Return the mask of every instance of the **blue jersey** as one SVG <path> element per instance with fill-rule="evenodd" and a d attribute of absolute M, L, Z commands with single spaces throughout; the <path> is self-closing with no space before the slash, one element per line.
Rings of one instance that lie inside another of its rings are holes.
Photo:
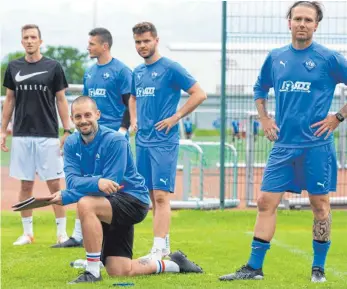
<path fill-rule="evenodd" d="M 179 143 L 178 125 L 173 127 L 167 135 L 164 130 L 158 132 L 155 128 L 156 123 L 172 116 L 176 113 L 178 104 L 181 96 L 181 90 L 188 91 L 197 81 L 179 64 L 167 58 L 163 57 L 151 65 L 142 64 L 135 69 L 133 73 L 132 91 L 132 95 L 136 97 L 137 118 L 138 124 L 138 131 L 136 135 L 136 145 L 148 147 L 161 145 L 162 146 Z"/>
<path fill-rule="evenodd" d="M 122 134 L 114 131 L 103 126 L 99 126 L 98 131 L 93 141 L 89 144 L 85 144 L 82 139 L 80 133 L 75 133 L 68 137 L 64 145 L 64 168 L 67 190 L 62 191 L 62 203 L 65 205 L 76 202 L 85 195 L 102 196 L 106 196 L 104 192 L 99 191 L 98 182 L 100 178 L 110 179 L 123 186 L 122 192 L 128 193 L 138 199 L 145 204 L 149 204 L 149 193 L 143 177 L 138 173 L 134 163 L 129 143 Z"/>
<path fill-rule="evenodd" d="M 125 110 L 125 106 L 122 99 L 122 95 L 131 93 L 131 82 L 132 72 L 128 67 L 117 59 L 113 58 L 110 62 L 104 65 L 95 64 L 85 72 L 83 84 L 84 84 L 83 95 L 87 95 L 91 97 L 96 101 L 98 109 L 101 111 L 101 116 L 99 122 L 99 124 L 115 130 L 118 130 L 121 124 L 123 116 Z"/>
<path fill-rule="evenodd" d="M 293 148 L 299 148 L 312 147 L 329 143 L 333 141 L 332 135 L 326 140 L 324 140 L 325 135 L 318 137 L 314 136 L 314 132 L 319 128 L 310 128 L 311 125 L 326 118 L 331 105 L 335 88 L 338 83 L 343 83 L 347 84 L 347 61 L 342 55 L 314 42 L 308 48 L 301 50 L 296 50 L 290 45 L 271 51 L 267 57 L 261 69 L 260 74 L 254 88 L 254 99 L 267 98 L 269 89 L 273 86 L 275 94 L 276 108 L 275 115 L 276 123 L 280 130 L 278 139 L 274 146 Z"/>

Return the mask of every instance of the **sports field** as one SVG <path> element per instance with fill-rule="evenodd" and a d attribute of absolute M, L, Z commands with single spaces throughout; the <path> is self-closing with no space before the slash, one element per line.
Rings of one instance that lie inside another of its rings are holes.
<path fill-rule="evenodd" d="M 110 288 L 114 282 L 134 282 L 136 288 L 272 288 L 296 289 L 301 288 L 323 288 L 328 289 L 347 288 L 347 256 L 346 243 L 347 211 L 333 211 L 332 246 L 329 253 L 326 267 L 328 282 L 324 284 L 310 284 L 311 251 L 312 236 L 311 231 L 312 213 L 308 211 L 279 211 L 278 228 L 271 249 L 267 255 L 264 269 L 265 280 L 257 281 L 219 282 L 218 276 L 229 273 L 247 261 L 249 253 L 253 227 L 256 211 L 173 211 L 171 241 L 173 250 L 180 249 L 204 269 L 205 273 L 200 275 L 192 275 L 168 274 L 114 279 L 107 277 L 105 271 L 102 271 L 103 281 L 94 285 L 66 285 L 78 275 L 78 269 L 69 268 L 69 261 L 84 257 L 84 252 L 82 248 L 61 249 L 52 249 L 48 247 L 55 242 L 55 225 L 53 215 L 51 211 L 40 210 L 35 212 L 34 219 L 35 244 L 19 247 L 13 247 L 12 243 L 22 232 L 20 221 L 18 214 L 6 211 L 2 211 L 2 288 L 14 289 L 69 288 Z M 152 238 L 152 217 L 150 213 L 143 223 L 136 226 L 135 235 L 134 257 L 144 255 L 151 246 Z M 71 232 L 74 220 L 74 211 L 68 211 L 68 232 Z"/>

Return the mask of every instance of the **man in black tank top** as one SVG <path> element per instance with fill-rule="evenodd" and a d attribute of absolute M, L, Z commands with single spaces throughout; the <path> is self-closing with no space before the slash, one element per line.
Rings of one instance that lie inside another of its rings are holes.
<path fill-rule="evenodd" d="M 4 78 L 4 85 L 7 89 L 3 108 L 1 138 L 1 150 L 7 153 L 6 138 L 6 129 L 15 109 L 13 129 L 13 136 L 11 148 L 10 176 L 21 180 L 21 188 L 19 196 L 19 202 L 32 196 L 32 191 L 36 173 L 43 180 L 45 180 L 51 193 L 60 190 L 60 178 L 64 178 L 63 166 L 60 148 L 63 144 L 65 139 L 70 133 L 70 124 L 68 110 L 68 105 L 65 95 L 65 90 L 68 86 L 61 65 L 56 61 L 45 57 L 40 53 L 41 35 L 39 27 L 35 25 L 25 25 L 22 29 L 22 42 L 26 55 L 9 63 Z M 24 234 L 18 238 L 14 245 L 21 245 L 33 243 L 33 231 L 32 210 L 21 211 Z M 57 226 L 57 236 L 58 242 L 64 242 L 68 238 L 66 234 L 66 220 L 64 208 L 54 206 Z M 64 135 L 60 142 L 58 136 L 59 125 L 57 116 L 56 105 L 64 128 Z"/>

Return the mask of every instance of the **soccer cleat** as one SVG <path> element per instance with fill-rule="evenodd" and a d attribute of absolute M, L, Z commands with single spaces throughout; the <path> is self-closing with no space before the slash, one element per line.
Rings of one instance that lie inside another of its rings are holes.
<path fill-rule="evenodd" d="M 180 273 L 203 273 L 203 269 L 193 262 L 187 259 L 187 257 L 183 252 L 178 250 L 178 251 L 175 252 L 169 255 L 171 261 L 175 262 L 179 267 L 180 269 Z"/>
<path fill-rule="evenodd" d="M 244 265 L 234 273 L 233 273 L 219 277 L 219 280 L 223 281 L 240 280 L 262 280 L 264 279 L 264 275 L 261 268 L 259 269 L 254 269 L 247 265 Z"/>
<path fill-rule="evenodd" d="M 327 281 L 325 275 L 324 270 L 322 268 L 318 267 L 313 267 L 312 269 L 311 282 L 318 283 L 322 283 Z"/>
<path fill-rule="evenodd" d="M 34 241 L 34 240 L 33 236 L 25 235 L 23 235 L 19 237 L 13 244 L 13 245 L 18 246 L 29 244 L 33 243 Z"/>
<path fill-rule="evenodd" d="M 70 237 L 64 242 L 60 243 L 58 243 L 50 247 L 53 248 L 62 248 L 79 247 L 83 247 L 83 240 L 79 241 L 78 241 L 72 237 Z"/>
<path fill-rule="evenodd" d="M 92 283 L 97 282 L 102 280 L 101 273 L 99 277 L 95 277 L 93 274 L 88 271 L 85 271 L 74 280 L 68 283 L 69 284 L 86 283 Z"/>
<path fill-rule="evenodd" d="M 150 252 L 150 253 L 146 255 L 139 258 L 140 259 L 157 260 L 161 260 L 166 257 L 169 256 L 170 252 L 170 251 L 166 249 L 161 249 L 163 250 L 153 247 Z"/>

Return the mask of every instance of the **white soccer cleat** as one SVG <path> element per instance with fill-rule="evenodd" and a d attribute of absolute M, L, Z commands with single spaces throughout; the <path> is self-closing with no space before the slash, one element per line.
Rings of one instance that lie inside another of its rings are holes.
<path fill-rule="evenodd" d="M 19 246 L 33 243 L 34 241 L 34 240 L 33 236 L 25 235 L 23 235 L 19 237 L 13 244 L 15 246 Z"/>
<path fill-rule="evenodd" d="M 68 236 L 65 232 L 64 234 L 57 236 L 57 244 L 61 244 L 65 242 L 70 238 Z"/>
<path fill-rule="evenodd" d="M 140 259 L 158 260 L 161 260 L 166 257 L 169 256 L 170 252 L 168 249 L 161 249 L 155 248 L 153 247 L 150 252 L 150 253 L 144 256 L 139 258 Z"/>

